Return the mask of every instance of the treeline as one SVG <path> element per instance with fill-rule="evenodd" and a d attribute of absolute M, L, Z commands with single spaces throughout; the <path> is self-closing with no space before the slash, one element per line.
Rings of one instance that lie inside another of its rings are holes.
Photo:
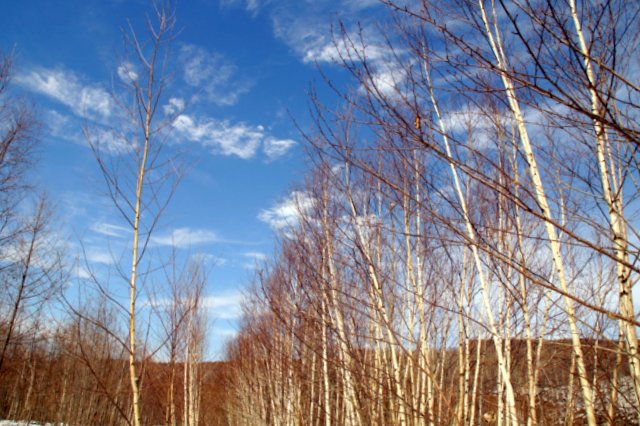
<path fill-rule="evenodd" d="M 0 418 L 46 423 L 76 425 L 125 425 L 132 409 L 128 385 L 127 354 L 104 333 L 82 331 L 75 325 L 58 331 L 52 336 L 28 339 L 22 335 L 21 344 L 12 346 L 7 355 L 0 379 Z M 141 409 L 144 413 L 145 424 L 180 424 L 227 425 L 222 406 L 227 373 L 227 366 L 221 362 L 202 362 L 198 364 L 198 375 L 197 400 L 205 409 L 196 408 L 195 418 L 188 399 L 193 387 L 185 373 L 192 366 L 181 362 L 174 363 L 158 362 L 149 357 L 140 361 Z"/>
<path fill-rule="evenodd" d="M 309 182 L 291 196 L 299 217 L 282 235 L 277 258 L 257 277 L 252 297 L 247 301 L 243 329 L 228 350 L 234 370 L 230 424 L 315 425 L 637 424 L 640 417 L 640 364 L 637 335 L 638 319 L 633 290 L 638 278 L 638 164 L 640 95 L 637 60 L 640 3 L 620 1 L 459 1 L 385 2 L 391 22 L 374 29 L 335 27 L 335 56 L 356 82 L 352 91 L 341 91 L 331 82 L 341 106 L 331 109 L 313 92 L 311 107 L 316 126 L 305 134 L 311 146 Z"/>

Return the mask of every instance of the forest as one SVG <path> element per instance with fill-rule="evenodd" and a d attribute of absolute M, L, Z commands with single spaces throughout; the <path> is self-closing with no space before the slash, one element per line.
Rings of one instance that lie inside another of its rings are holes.
<path fill-rule="evenodd" d="M 71 298 L 65 289 L 69 271 L 63 248 L 54 241 L 55 215 L 27 178 L 38 141 L 38 120 L 29 104 L 10 96 L 12 57 L 5 54 L 0 71 L 0 286 L 0 418 L 74 425 L 383 425 L 640 425 L 640 358 L 638 347 L 637 281 L 640 275 L 639 195 L 640 169 L 640 2 L 620 0 L 380 0 L 390 21 L 378 29 L 384 35 L 385 47 L 369 45 L 364 30 L 353 32 L 336 21 L 333 26 L 334 61 L 350 76 L 351 86 L 343 89 L 318 70 L 337 102 L 327 102 L 312 85 L 308 103 L 312 126 L 298 128 L 307 148 L 308 174 L 293 192 L 297 219 L 280 230 L 274 255 L 260 266 L 243 301 L 240 330 L 226 345 L 224 361 L 205 360 L 206 309 L 201 302 L 206 272 L 198 261 L 181 265 L 176 257 L 148 260 L 153 231 L 183 176 L 165 143 L 182 111 L 163 116 L 158 112 L 166 97 L 166 50 L 173 41 L 177 15 L 169 4 L 153 2 L 146 34 L 128 33 L 129 55 L 140 71 L 119 103 L 118 136 L 136 148 L 116 157 L 104 149 L 102 134 L 88 126 L 83 130 L 111 200 L 130 228 L 126 267 L 112 273 L 127 284 L 127 304 L 114 297 L 113 283 L 95 273 L 85 289 Z M 37 313 L 46 305 L 55 305 L 65 325 L 49 331 Z M 162 283 L 154 287 L 146 280 L 155 264 L 161 264 Z M 158 297 L 150 313 L 141 303 L 140 292 Z"/>

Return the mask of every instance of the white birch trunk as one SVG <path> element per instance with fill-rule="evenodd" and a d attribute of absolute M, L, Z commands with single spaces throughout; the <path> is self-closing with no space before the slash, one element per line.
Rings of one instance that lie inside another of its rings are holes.
<path fill-rule="evenodd" d="M 522 145 L 526 158 L 537 201 L 540 206 L 540 213 L 544 218 L 547 235 L 561 289 L 564 295 L 565 309 L 570 329 L 573 349 L 576 359 L 576 366 L 580 381 L 587 419 L 589 426 L 596 426 L 593 392 L 588 379 L 580 339 L 573 300 L 568 297 L 569 291 L 566 276 L 564 263 L 561 252 L 560 243 L 552 218 L 550 208 L 538 169 L 537 163 L 525 124 L 524 118 L 518 102 L 513 84 L 508 74 L 506 57 L 503 50 L 494 10 L 494 23 L 492 31 L 484 6 L 484 0 L 479 0 L 478 2 L 489 43 L 496 59 L 498 68 L 513 117 L 516 123 Z"/>

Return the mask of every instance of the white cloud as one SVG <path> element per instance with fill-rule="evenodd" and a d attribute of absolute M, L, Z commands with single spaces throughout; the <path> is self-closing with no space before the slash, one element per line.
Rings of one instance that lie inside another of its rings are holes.
<path fill-rule="evenodd" d="M 369 58 L 374 58 L 378 55 L 377 50 L 385 44 L 376 30 L 381 21 L 380 16 L 374 9 L 381 11 L 385 8 L 379 0 L 342 0 L 338 2 L 334 0 L 307 0 L 303 1 L 287 0 L 220 0 L 222 7 L 241 7 L 254 16 L 258 13 L 264 11 L 269 14 L 275 36 L 292 49 L 304 63 L 319 62 L 333 62 L 339 57 L 338 53 L 343 53 L 347 51 L 345 44 L 339 42 L 337 48 L 332 41 L 331 22 L 333 17 L 338 17 L 341 23 L 347 28 L 354 28 L 354 35 L 360 32 L 356 27 L 366 29 L 368 46 L 366 53 Z M 378 37 L 380 43 L 372 43 L 371 35 Z"/>
<path fill-rule="evenodd" d="M 166 115 L 170 115 L 182 112 L 185 108 L 185 103 L 183 99 L 173 97 L 169 99 L 168 104 L 163 106 L 163 110 Z"/>
<path fill-rule="evenodd" d="M 204 296 L 200 301 L 200 306 L 206 310 L 209 317 L 213 319 L 236 319 L 242 316 L 242 309 L 241 305 L 244 297 L 241 291 L 238 291 Z M 156 306 L 154 307 L 170 306 L 173 304 L 173 300 L 166 298 L 162 298 L 154 300 L 147 300 L 142 303 L 145 306 Z"/>
<path fill-rule="evenodd" d="M 111 265 L 115 263 L 113 256 L 109 253 L 105 251 L 96 249 L 90 249 L 92 250 L 87 250 L 86 255 L 86 260 L 91 263 L 98 263 L 107 265 Z"/>
<path fill-rule="evenodd" d="M 0 235 L 5 241 L 0 248 L 0 258 L 4 268 L 9 263 L 16 263 L 22 266 L 27 261 L 32 268 L 39 269 L 48 274 L 52 273 L 56 276 L 60 271 L 59 263 L 64 253 L 69 251 L 70 247 L 65 241 L 64 237 L 55 228 L 45 229 L 41 228 L 37 235 L 35 240 L 30 239 L 35 235 L 18 233 L 9 238 L 5 229 Z M 29 206 L 23 206 L 25 209 L 21 218 L 31 224 L 37 212 L 27 210 Z"/>
<path fill-rule="evenodd" d="M 73 72 L 60 69 L 35 69 L 23 74 L 18 74 L 15 78 L 16 83 L 32 91 L 49 97 L 67 106 L 78 116 L 85 117 L 98 116 L 104 118 L 108 117 L 112 114 L 113 104 L 111 96 L 102 86 L 86 84 Z"/>
<path fill-rule="evenodd" d="M 261 252 L 247 252 L 242 254 L 243 257 L 247 258 L 247 261 L 243 262 L 241 266 L 246 269 L 252 270 L 259 266 L 264 264 L 268 258 L 266 254 Z"/>
<path fill-rule="evenodd" d="M 315 56 L 326 58 L 333 58 L 329 48 L 325 51 L 324 47 L 331 45 L 331 38 L 329 20 L 316 14 L 303 13 L 300 7 L 297 7 L 298 10 L 287 8 L 277 10 L 271 15 L 274 35 L 279 39 L 293 49 L 294 52 L 305 62 L 313 61 Z M 311 50 L 314 53 L 308 55 Z"/>
<path fill-rule="evenodd" d="M 478 107 L 468 105 L 457 110 L 453 110 L 443 115 L 443 123 L 447 131 L 452 132 L 463 132 L 467 131 L 469 127 L 475 127 L 479 124 L 482 124 L 482 120 L 478 119 L 485 114 Z"/>
<path fill-rule="evenodd" d="M 489 148 L 495 142 L 495 123 L 491 121 L 497 117 L 489 117 L 487 112 L 473 105 L 467 105 L 457 110 L 449 112 L 443 116 L 443 124 L 447 132 L 448 132 L 459 138 L 463 135 L 473 136 L 473 140 L 474 148 L 481 149 Z M 503 118 L 501 116 L 498 120 L 504 120 L 505 127 L 509 128 L 508 115 Z"/>
<path fill-rule="evenodd" d="M 222 338 L 231 339 L 235 337 L 238 333 L 238 330 L 230 328 L 221 328 L 215 327 L 212 331 L 216 336 Z"/>
<path fill-rule="evenodd" d="M 327 0 L 317 0 L 313 2 L 294 2 L 290 0 L 278 0 L 284 6 L 271 8 L 271 16 L 274 34 L 279 39 L 290 47 L 304 63 L 323 62 L 340 62 L 340 57 L 347 58 L 351 52 L 366 56 L 371 61 L 380 60 L 382 55 L 386 56 L 387 49 L 385 41 L 377 29 L 381 21 L 374 11 L 364 14 L 362 10 L 381 5 L 378 0 L 345 0 L 338 2 Z M 341 27 L 346 29 L 350 37 L 350 41 L 342 38 L 338 26 L 334 26 L 332 31 L 332 17 L 339 17 Z M 366 44 L 366 50 L 361 42 Z M 352 59 L 357 60 L 357 56 Z"/>
<path fill-rule="evenodd" d="M 325 44 L 319 44 L 316 46 L 309 46 L 304 54 L 303 61 L 304 63 L 325 62 L 332 62 L 339 63 L 340 61 L 342 52 L 332 43 L 327 43 Z"/>
<path fill-rule="evenodd" d="M 263 7 L 271 3 L 271 0 L 220 0 L 220 4 L 224 7 L 243 7 L 246 11 L 255 16 Z"/>
<path fill-rule="evenodd" d="M 65 191 L 59 195 L 60 207 L 60 211 L 64 213 L 64 221 L 67 223 L 71 223 L 83 220 L 90 216 L 89 209 L 93 210 L 97 208 L 100 211 L 106 207 L 106 200 L 102 197 L 95 194 L 79 191 Z M 91 218 L 95 220 L 95 215 Z M 94 224 L 91 228 L 98 225 Z"/>
<path fill-rule="evenodd" d="M 86 145 L 86 141 L 84 137 L 81 133 L 81 127 L 75 118 L 69 115 L 64 114 L 52 109 L 45 112 L 45 118 L 49 134 L 57 138 L 83 145 Z"/>
<path fill-rule="evenodd" d="M 117 71 L 118 76 L 123 82 L 128 83 L 134 82 L 138 80 L 138 74 L 135 70 L 135 68 L 130 62 L 125 62 L 118 66 Z"/>
<path fill-rule="evenodd" d="M 135 149 L 135 145 L 125 134 L 121 133 L 114 128 L 109 129 L 96 123 L 88 134 L 83 134 L 82 128 L 82 124 L 79 119 L 71 116 L 62 114 L 54 110 L 46 111 L 46 121 L 51 135 L 58 138 L 84 146 L 89 146 L 90 143 L 103 153 L 113 155 L 118 155 L 130 152 Z"/>
<path fill-rule="evenodd" d="M 204 146 L 212 148 L 215 153 L 229 156 L 234 155 L 244 159 L 250 158 L 254 156 L 264 135 L 264 130 L 262 126 L 250 126 L 244 123 L 239 123 L 233 125 L 226 121 L 218 121 L 210 119 L 206 119 L 196 122 L 190 116 L 184 115 L 180 115 L 173 124 L 174 128 L 180 132 L 192 141 L 199 142 Z"/>
<path fill-rule="evenodd" d="M 197 253 L 193 255 L 193 261 L 207 263 L 211 265 L 220 267 L 226 265 L 228 262 L 228 260 L 224 258 L 212 254 L 206 253 Z"/>
<path fill-rule="evenodd" d="M 317 62 L 341 62 L 342 59 L 349 60 L 349 59 L 356 60 L 365 59 L 372 63 L 379 63 L 389 58 L 391 53 L 389 49 L 380 44 L 372 43 L 364 45 L 362 40 L 356 35 L 349 35 L 350 39 L 344 38 L 337 40 L 328 39 L 325 37 L 320 37 L 313 43 L 308 44 L 305 48 L 303 59 L 304 63 Z"/>
<path fill-rule="evenodd" d="M 92 132 L 91 136 L 92 140 L 91 142 L 99 151 L 113 155 L 117 155 L 132 152 L 135 148 L 135 144 L 123 134 L 120 134 L 116 131 L 104 128 L 95 128 Z"/>
<path fill-rule="evenodd" d="M 47 112 L 48 116 L 48 125 L 52 132 L 58 133 L 69 124 L 70 120 L 68 116 L 61 114 L 54 110 L 50 110 Z"/>
<path fill-rule="evenodd" d="M 87 279 L 92 278 L 92 274 L 86 267 L 82 265 L 77 266 L 73 268 L 73 273 L 76 278 L 83 279 Z"/>
<path fill-rule="evenodd" d="M 151 243 L 158 246 L 174 246 L 178 248 L 187 248 L 195 245 L 219 242 L 220 240 L 218 236 L 214 231 L 203 229 L 192 229 L 184 227 L 186 228 L 175 228 L 172 232 L 164 234 L 165 235 L 152 236 Z"/>
<path fill-rule="evenodd" d="M 267 224 L 276 231 L 284 231 L 297 225 L 301 216 L 310 210 L 313 205 L 314 200 L 308 193 L 299 191 L 294 191 L 286 198 L 271 208 L 263 210 L 259 213 L 258 218 Z"/>
<path fill-rule="evenodd" d="M 271 159 L 277 158 L 283 155 L 289 151 L 292 147 L 296 145 L 296 141 L 289 139 L 278 139 L 270 137 L 265 139 L 263 149 L 264 153 Z"/>
<path fill-rule="evenodd" d="M 246 269 L 252 270 L 261 265 L 264 265 L 267 259 L 267 255 L 263 253 L 257 252 L 248 252 L 241 255 L 248 259 L 247 261 L 243 262 L 241 266 Z"/>
<path fill-rule="evenodd" d="M 263 125 L 251 125 L 243 122 L 233 123 L 227 120 L 217 120 L 206 117 L 195 117 L 185 114 L 180 114 L 174 121 L 172 125 L 178 135 L 191 142 L 195 142 L 211 150 L 213 154 L 238 157 L 242 159 L 250 159 L 256 155 L 261 146 L 264 153 L 269 159 L 274 159 L 283 155 L 291 149 L 297 142 L 289 139 L 279 139 L 268 135 Z"/>
<path fill-rule="evenodd" d="M 202 306 L 207 309 L 210 317 L 214 319 L 234 319 L 242 316 L 241 304 L 243 299 L 243 296 L 241 292 L 236 292 L 232 293 L 229 293 L 217 295 L 212 295 L 204 297 L 202 301 Z"/>
<path fill-rule="evenodd" d="M 401 65 L 394 61 L 386 62 L 383 60 L 375 60 L 371 66 L 372 70 L 371 82 L 377 91 L 386 96 L 391 97 L 398 95 L 403 89 L 404 84 L 407 79 L 407 72 Z"/>
<path fill-rule="evenodd" d="M 383 34 L 379 29 L 383 22 L 374 8 L 382 5 L 376 0 L 345 0 L 337 3 L 326 0 L 293 3 L 287 0 L 280 0 L 280 3 L 286 3 L 287 7 L 273 8 L 271 17 L 275 36 L 290 47 L 298 56 L 303 63 L 334 63 L 351 62 L 357 66 L 366 59 L 373 84 L 385 96 L 395 96 L 405 83 L 407 75 L 406 71 L 396 63 L 404 60 L 406 52 L 392 49 Z M 339 16 L 340 26 L 332 26 L 330 16 Z"/>
<path fill-rule="evenodd" d="M 184 44 L 179 50 L 178 59 L 183 65 L 183 78 L 187 84 L 202 91 L 206 96 L 207 100 L 221 106 L 228 106 L 237 103 L 241 95 L 248 92 L 250 84 L 238 78 L 238 67 L 220 53 L 210 52 L 203 48 L 194 45 Z"/>
<path fill-rule="evenodd" d="M 267 260 L 267 256 L 265 253 L 259 252 L 246 252 L 242 254 L 242 255 L 251 259 L 253 259 L 257 261 L 263 261 Z"/>
<path fill-rule="evenodd" d="M 380 6 L 380 1 L 378 0 L 343 0 L 352 10 L 357 11 L 368 8 L 376 6 Z"/>
<path fill-rule="evenodd" d="M 96 233 L 110 237 L 117 237 L 119 238 L 124 237 L 128 237 L 132 229 L 123 226 L 106 223 L 94 223 L 90 229 Z"/>
<path fill-rule="evenodd" d="M 371 77 L 371 82 L 382 95 L 391 96 L 397 95 L 406 81 L 407 73 L 398 63 L 406 56 L 406 52 L 399 50 L 393 50 L 378 29 L 379 22 L 373 22 L 374 13 L 363 22 L 360 18 L 362 10 L 374 6 L 375 2 L 371 0 L 350 0 L 340 4 L 342 9 L 338 11 L 344 30 L 332 30 L 325 13 L 330 6 L 323 2 L 316 6 L 318 13 L 309 15 L 307 6 L 301 15 L 288 10 L 274 12 L 272 17 L 275 36 L 289 45 L 300 58 L 303 63 L 341 63 L 345 61 L 357 66 L 365 60 L 369 68 L 368 72 Z"/>

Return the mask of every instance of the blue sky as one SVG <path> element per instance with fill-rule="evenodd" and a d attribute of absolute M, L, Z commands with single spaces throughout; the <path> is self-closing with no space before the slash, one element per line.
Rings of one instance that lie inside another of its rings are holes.
<path fill-rule="evenodd" d="M 302 128 L 309 128 L 307 91 L 315 81 L 322 95 L 331 99 L 316 66 L 320 66 L 337 85 L 347 84 L 345 73 L 331 62 L 337 53 L 329 30 L 338 17 L 354 32 L 358 24 L 375 35 L 374 22 L 381 9 L 375 0 L 313 1 L 275 0 L 190 0 L 176 4 L 178 34 L 171 51 L 174 73 L 164 107 L 188 105 L 173 125 L 171 149 L 179 151 L 190 167 L 155 234 L 154 246 L 164 248 L 173 240 L 182 257 L 201 255 L 208 259 L 209 278 L 206 301 L 213 324 L 210 336 L 210 357 L 218 357 L 222 341 L 235 332 L 240 294 L 253 277 L 253 267 L 267 259 L 276 244 L 275 234 L 294 217 L 293 200 L 305 196 L 294 190 L 304 178 L 308 166 L 301 137 L 289 115 L 294 116 Z M 0 48 L 15 55 L 12 91 L 33 101 L 43 125 L 38 164 L 31 177 L 55 202 L 60 231 L 69 239 L 69 255 L 85 259 L 75 269 L 79 287 L 85 274 L 83 263 L 99 271 L 117 264 L 127 235 L 107 199 L 96 162 L 82 134 L 82 124 L 107 122 L 113 115 L 112 87 L 130 71 L 122 57 L 122 32 L 129 24 L 142 35 L 145 14 L 149 12 L 149 2 L 132 0 L 27 0 L 7 2 L 0 17 Z"/>

